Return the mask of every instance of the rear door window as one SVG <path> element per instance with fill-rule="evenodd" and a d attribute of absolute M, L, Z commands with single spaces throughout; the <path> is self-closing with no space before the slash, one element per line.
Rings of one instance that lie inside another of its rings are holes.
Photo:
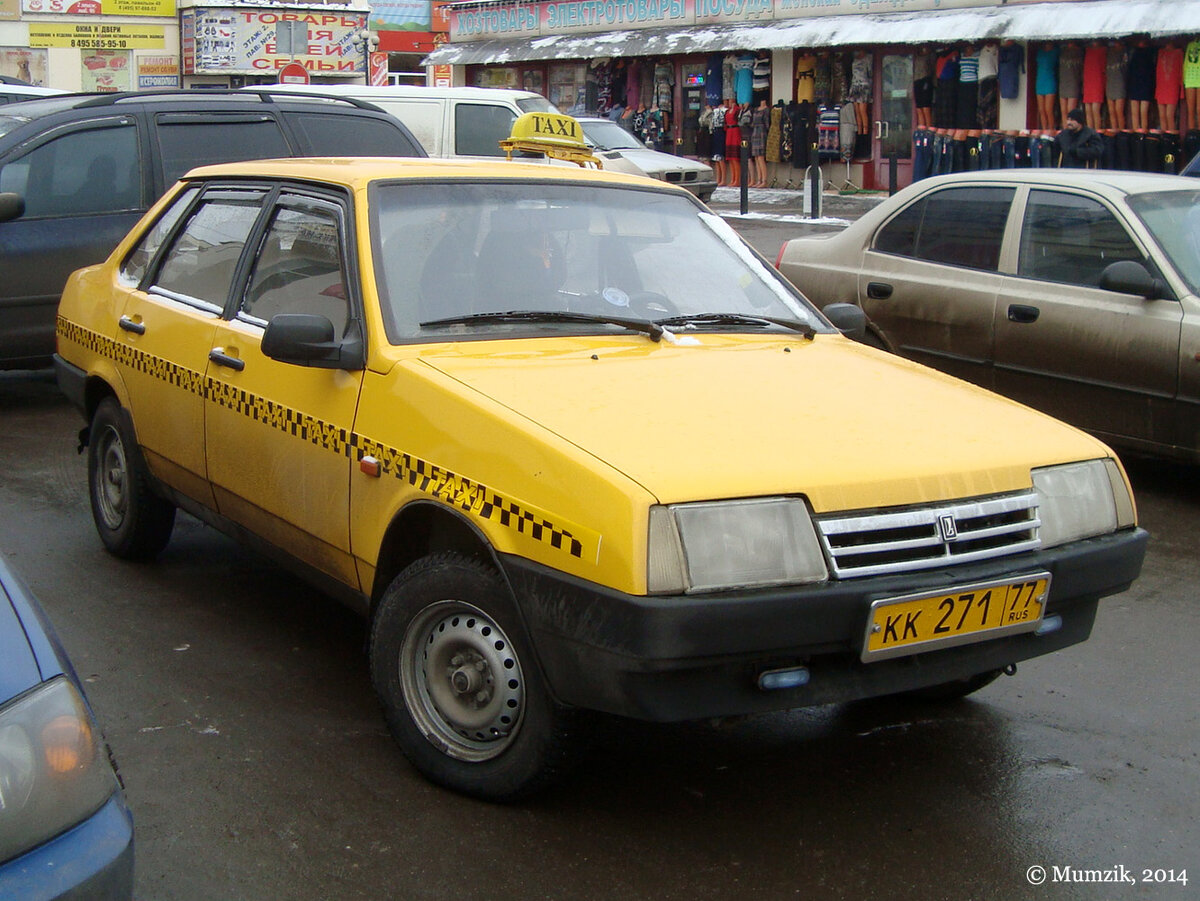
<path fill-rule="evenodd" d="M 280 123 L 272 116 L 261 114 L 225 115 L 211 113 L 203 115 L 187 114 L 163 114 L 156 117 L 157 140 L 163 164 L 164 188 L 194 167 L 208 164 L 256 159 L 290 157 L 294 155 Z"/>
<path fill-rule="evenodd" d="M 1005 229 L 1015 190 L 1011 187 L 991 187 L 969 186 L 938 191 L 919 200 L 885 225 L 876 238 L 875 249 L 935 263 L 987 271 L 997 271 Z"/>

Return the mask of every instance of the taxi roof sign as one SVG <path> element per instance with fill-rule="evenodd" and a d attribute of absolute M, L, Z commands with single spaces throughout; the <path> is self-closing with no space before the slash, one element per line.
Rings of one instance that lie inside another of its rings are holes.
<path fill-rule="evenodd" d="M 568 115 L 539 112 L 529 112 L 517 118 L 513 125 L 509 138 L 498 142 L 511 161 L 513 151 L 525 151 L 544 154 L 549 157 L 575 162 L 581 166 L 593 165 L 597 168 L 602 168 L 602 163 L 589 149 L 583 137 L 583 131 L 578 121 Z"/>

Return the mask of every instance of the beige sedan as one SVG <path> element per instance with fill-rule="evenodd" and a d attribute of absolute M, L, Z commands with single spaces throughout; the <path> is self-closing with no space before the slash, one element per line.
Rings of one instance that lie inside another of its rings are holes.
<path fill-rule="evenodd" d="M 1075 424 L 1128 449 L 1200 461 L 1200 185 L 1183 177 L 1122 172 L 1049 169 L 1007 170 L 930 177 L 895 194 L 842 232 L 795 239 L 782 246 L 778 269 L 820 307 L 839 302 L 859 303 L 870 319 L 867 341 L 994 390 Z"/>

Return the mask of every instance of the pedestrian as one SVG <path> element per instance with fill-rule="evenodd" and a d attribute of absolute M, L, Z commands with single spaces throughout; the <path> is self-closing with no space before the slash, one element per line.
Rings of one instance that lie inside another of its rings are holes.
<path fill-rule="evenodd" d="M 1092 168 L 1103 154 L 1103 142 L 1098 133 L 1086 124 L 1086 112 L 1078 106 L 1068 113 L 1064 127 L 1054 139 L 1054 148 L 1059 160 L 1059 166 L 1070 168 Z"/>

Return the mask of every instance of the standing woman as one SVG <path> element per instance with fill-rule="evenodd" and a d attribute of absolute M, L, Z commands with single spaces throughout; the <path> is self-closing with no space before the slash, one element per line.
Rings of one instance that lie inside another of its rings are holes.
<path fill-rule="evenodd" d="M 1056 112 L 1058 88 L 1059 48 L 1053 43 L 1047 42 L 1036 53 L 1036 79 L 1035 88 L 1037 97 L 1039 128 L 1043 130 L 1056 130 Z"/>

